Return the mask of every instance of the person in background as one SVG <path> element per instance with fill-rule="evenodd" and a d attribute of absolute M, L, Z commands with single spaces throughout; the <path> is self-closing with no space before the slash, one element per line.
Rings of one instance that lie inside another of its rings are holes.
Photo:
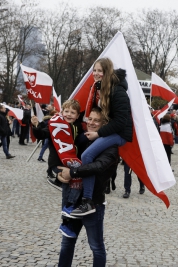
<path fill-rule="evenodd" d="M 21 131 L 19 139 L 19 145 L 26 145 L 25 142 L 24 142 L 28 135 L 30 122 L 31 118 L 31 105 L 27 104 L 26 105 L 23 112 L 24 112 L 23 118 L 22 121 L 23 125 L 21 125 Z"/>
<path fill-rule="evenodd" d="M 7 113 L 7 112 L 6 108 L 2 105 L 0 103 L 0 133 L 1 145 L 2 143 L 3 150 L 6 156 L 6 159 L 10 159 L 15 157 L 16 156 L 12 156 L 9 152 L 9 150 L 7 146 L 7 136 L 9 132 L 9 123 L 6 117 Z"/>
<path fill-rule="evenodd" d="M 173 130 L 171 124 L 171 116 L 168 114 L 167 114 L 162 118 L 160 128 L 160 135 L 166 152 L 168 159 L 168 160 L 171 166 L 171 149 L 174 144 L 174 135 Z"/>
<path fill-rule="evenodd" d="M 125 193 L 123 194 L 123 198 L 129 198 L 130 196 L 131 191 L 132 177 L 131 175 L 132 171 L 128 165 L 124 162 L 124 183 Z M 140 188 L 139 192 L 140 194 L 144 194 L 145 190 L 145 187 L 142 181 L 137 177 L 140 185 Z"/>

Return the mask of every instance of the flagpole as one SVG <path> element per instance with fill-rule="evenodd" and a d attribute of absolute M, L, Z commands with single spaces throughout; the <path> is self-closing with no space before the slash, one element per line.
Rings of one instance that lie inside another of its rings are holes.
<path fill-rule="evenodd" d="M 26 161 L 27 163 L 29 161 L 36 151 L 38 147 L 39 147 L 42 142 L 42 140 L 40 140 L 30 155 Z"/>

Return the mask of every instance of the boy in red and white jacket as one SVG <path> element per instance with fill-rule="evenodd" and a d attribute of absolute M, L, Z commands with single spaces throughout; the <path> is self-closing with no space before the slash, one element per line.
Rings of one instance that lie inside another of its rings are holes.
<path fill-rule="evenodd" d="M 171 124 L 171 116 L 168 114 L 167 114 L 162 118 L 160 128 L 160 135 L 166 152 L 168 157 L 169 162 L 171 165 L 171 149 L 174 144 L 174 139 L 173 130 Z"/>

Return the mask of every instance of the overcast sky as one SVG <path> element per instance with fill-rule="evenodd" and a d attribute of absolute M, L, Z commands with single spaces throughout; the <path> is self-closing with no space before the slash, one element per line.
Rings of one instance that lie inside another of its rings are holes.
<path fill-rule="evenodd" d="M 161 10 L 169 11 L 170 9 L 174 9 L 178 11 L 178 0 L 121 0 L 123 1 L 115 0 L 64 0 L 63 2 L 69 3 L 73 6 L 78 8 L 79 10 L 88 8 L 89 7 L 103 6 L 104 7 L 115 7 L 120 10 L 123 11 L 133 12 L 137 10 L 137 9 L 144 8 L 148 9 L 149 8 L 154 9 L 152 8 L 157 8 Z M 58 3 L 63 1 L 61 0 L 35 0 L 40 3 L 40 7 L 45 8 L 49 8 L 53 7 Z M 21 0 L 14 0 L 15 3 L 21 3 Z"/>

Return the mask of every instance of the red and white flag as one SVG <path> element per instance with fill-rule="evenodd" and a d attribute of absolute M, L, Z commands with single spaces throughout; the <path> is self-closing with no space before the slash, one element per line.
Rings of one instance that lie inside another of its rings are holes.
<path fill-rule="evenodd" d="M 124 146 L 119 148 L 120 155 L 124 160 L 143 182 L 150 191 L 164 201 L 167 207 L 169 207 L 169 200 L 162 190 L 165 190 L 176 184 L 175 179 L 159 134 L 155 126 L 152 118 L 144 95 L 137 78 L 132 62 L 128 49 L 123 36 L 121 32 L 118 32 L 111 41 L 99 57 L 99 58 L 106 57 L 110 58 L 113 61 L 115 69 L 121 68 L 126 70 L 128 86 L 128 92 L 130 100 L 133 120 L 134 124 L 134 129 L 133 140 L 131 143 L 127 142 Z M 77 99 L 80 103 L 83 111 L 85 108 L 90 89 L 94 81 L 92 75 L 93 65 L 83 78 L 70 97 Z"/>
<path fill-rule="evenodd" d="M 51 94 L 52 90 L 52 86 L 53 82 L 50 76 L 43 72 L 40 72 L 36 70 L 25 66 L 21 64 L 20 64 L 22 71 L 27 92 L 28 98 L 33 100 L 37 103 L 43 103 L 47 104 L 50 103 Z"/>
<path fill-rule="evenodd" d="M 175 98 L 174 98 L 169 102 L 161 109 L 156 111 L 156 112 L 153 117 L 155 117 L 155 118 L 160 125 L 160 120 L 167 112 L 170 107 L 171 107 L 174 102 Z"/>
<path fill-rule="evenodd" d="M 21 95 L 17 95 L 17 98 L 18 96 L 19 101 L 24 108 L 25 108 L 25 102 L 23 100 Z"/>
<path fill-rule="evenodd" d="M 13 117 L 17 119 L 20 124 L 20 125 L 24 125 L 22 124 L 23 114 L 23 109 L 15 108 L 12 107 L 8 105 L 2 103 L 3 106 L 9 110 L 8 115 Z"/>
<path fill-rule="evenodd" d="M 177 96 L 171 89 L 159 76 L 154 73 L 152 73 L 151 84 L 151 96 L 158 96 L 165 100 L 170 101 L 174 98 L 174 103 L 178 103 L 178 98 Z"/>
<path fill-rule="evenodd" d="M 53 86 L 53 104 L 55 108 L 55 111 L 56 109 L 59 113 L 61 110 L 61 95 L 57 96 L 56 92 Z"/>

